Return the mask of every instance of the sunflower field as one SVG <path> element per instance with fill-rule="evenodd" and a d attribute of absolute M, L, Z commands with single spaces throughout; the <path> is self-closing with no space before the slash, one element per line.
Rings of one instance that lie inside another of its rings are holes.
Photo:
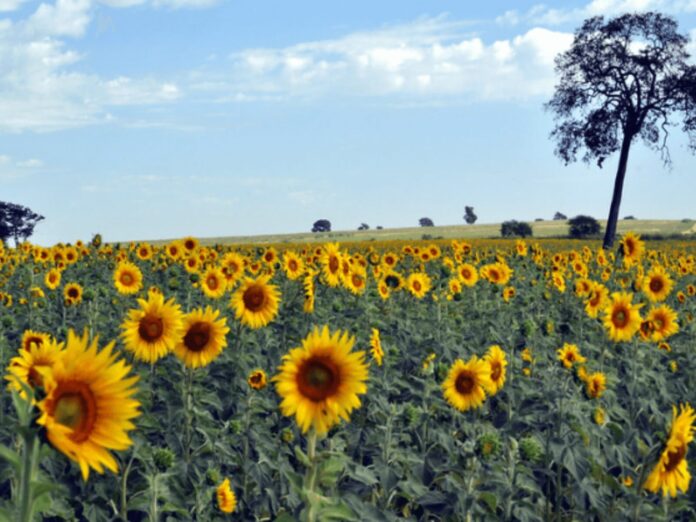
<path fill-rule="evenodd" d="M 502 240 L 334 243 L 205 246 L 191 237 L 163 244 L 102 244 L 97 235 L 92 242 L 46 248 L 25 243 L 14 249 L 0 247 L 0 360 L 4 377 L 0 399 L 0 521 L 223 521 L 377 521 L 696 520 L 696 481 L 692 481 L 696 412 L 696 242 L 647 242 L 629 232 L 613 252 L 591 242 Z"/>

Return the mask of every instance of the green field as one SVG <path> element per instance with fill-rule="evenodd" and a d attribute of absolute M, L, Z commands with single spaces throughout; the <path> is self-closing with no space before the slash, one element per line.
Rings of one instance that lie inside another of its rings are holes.
<path fill-rule="evenodd" d="M 337 241 L 341 242 L 399 240 L 420 240 L 426 234 L 432 238 L 450 239 L 455 238 L 483 239 L 500 237 L 500 223 L 468 225 L 463 224 L 427 227 L 388 228 L 381 230 L 373 230 L 359 231 L 343 230 L 324 233 L 314 233 L 308 232 L 289 234 L 276 234 L 249 236 L 229 236 L 201 238 L 201 243 L 205 245 L 218 244 L 238 244 L 261 243 L 268 244 Z M 619 220 L 618 233 L 630 231 L 645 235 L 656 235 L 667 236 L 682 235 L 687 239 L 696 237 L 696 221 L 664 220 Z M 541 238 L 567 237 L 568 226 L 566 221 L 554 221 L 531 222 L 534 237 Z M 172 239 L 150 241 L 154 244 L 168 243 Z M 603 231 L 606 225 L 606 220 L 600 220 Z"/>

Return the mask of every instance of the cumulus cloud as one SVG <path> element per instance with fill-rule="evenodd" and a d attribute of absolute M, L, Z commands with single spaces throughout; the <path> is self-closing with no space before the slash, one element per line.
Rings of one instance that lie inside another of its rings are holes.
<path fill-rule="evenodd" d="M 255 99 L 274 96 L 283 97 L 293 96 L 308 97 L 332 95 L 359 96 L 400 96 L 422 98 L 457 96 L 473 99 L 510 99 L 549 94 L 554 84 L 553 60 L 556 54 L 568 48 L 572 41 L 572 35 L 539 27 L 533 28 L 514 38 L 485 42 L 479 36 L 462 34 L 463 24 L 440 17 L 420 20 L 413 23 L 366 32 L 353 33 L 337 39 L 302 43 L 283 48 L 250 49 L 232 55 L 234 74 L 225 81 L 210 81 L 197 84 L 203 90 L 227 90 L 232 93 L 228 99 Z"/>
<path fill-rule="evenodd" d="M 77 71 L 82 55 L 69 47 L 69 41 L 83 36 L 91 20 L 91 0 L 57 0 L 54 4 L 41 3 L 28 17 L 16 21 L 0 20 L 0 130 L 13 132 L 27 130 L 48 131 L 86 125 L 111 120 L 110 110 L 117 106 L 167 103 L 181 97 L 180 87 L 172 83 L 151 78 L 107 78 Z"/>

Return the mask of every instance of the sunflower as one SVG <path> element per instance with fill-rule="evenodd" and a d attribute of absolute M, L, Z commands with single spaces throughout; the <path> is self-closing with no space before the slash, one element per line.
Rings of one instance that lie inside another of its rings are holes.
<path fill-rule="evenodd" d="M 182 256 L 184 252 L 184 248 L 180 241 L 174 240 L 165 246 L 165 252 L 168 258 L 174 261 L 178 261 Z"/>
<path fill-rule="evenodd" d="M 315 292 L 314 279 L 315 271 L 308 271 L 303 279 L 303 294 L 304 298 L 303 307 L 303 311 L 306 313 L 313 313 L 315 304 Z"/>
<path fill-rule="evenodd" d="M 237 502 L 236 496 L 234 492 L 231 488 L 229 479 L 227 477 L 216 489 L 216 496 L 218 508 L 224 513 L 229 514 L 234 512 L 236 508 Z"/>
<path fill-rule="evenodd" d="M 304 262 L 301 257 L 297 255 L 297 253 L 292 250 L 286 250 L 283 255 L 283 268 L 289 280 L 296 280 L 304 273 Z"/>
<path fill-rule="evenodd" d="M 40 347 L 50 342 L 51 338 L 49 334 L 41 332 L 37 332 L 29 329 L 24 331 L 21 342 L 21 349 L 29 350 L 33 344 L 34 344 Z"/>
<path fill-rule="evenodd" d="M 236 318 L 246 325 L 253 329 L 257 329 L 266 325 L 275 318 L 278 312 L 278 308 L 280 297 L 279 291 L 275 285 L 269 283 L 270 276 L 262 276 L 256 279 L 246 278 L 240 287 L 233 295 L 230 302 L 231 307 L 235 309 Z"/>
<path fill-rule="evenodd" d="M 320 259 L 320 262 L 322 266 L 322 272 L 328 286 L 335 287 L 339 285 L 341 277 L 341 267 L 343 255 L 340 252 L 338 243 L 328 243 L 324 245 L 324 249 Z"/>
<path fill-rule="evenodd" d="M 183 247 L 187 255 L 189 255 L 195 252 L 199 245 L 199 241 L 195 238 L 190 236 L 187 236 L 181 240 L 181 244 Z"/>
<path fill-rule="evenodd" d="M 321 436 L 342 419 L 349 422 L 349 414 L 361 404 L 358 395 L 366 393 L 368 372 L 364 352 L 351 352 L 355 339 L 347 333 L 339 330 L 331 334 L 325 325 L 322 330 L 315 328 L 302 342 L 302 346 L 293 349 L 283 357 L 283 363 L 279 369 L 280 373 L 274 379 L 277 392 L 283 399 L 280 405 L 282 414 L 286 416 L 294 415 L 301 430 L 305 434 L 311 426 Z"/>
<path fill-rule="evenodd" d="M 414 272 L 408 276 L 406 283 L 406 287 L 412 295 L 419 299 L 423 298 L 431 288 L 431 279 L 426 273 L 420 272 Z"/>
<path fill-rule="evenodd" d="M 696 414 L 689 404 L 680 405 L 680 411 L 677 415 L 677 408 L 673 405 L 673 416 L 668 439 L 658 461 L 646 481 L 644 487 L 650 491 L 656 493 L 661 489 L 664 496 L 676 497 L 678 490 L 685 494 L 689 487 L 691 476 L 689 472 L 686 457 L 688 444 L 694 439 L 694 422 L 696 418 Z"/>
<path fill-rule="evenodd" d="M 494 284 L 502 285 L 506 285 L 509 281 L 514 271 L 504 262 L 498 262 L 485 265 L 480 269 L 480 276 Z"/>
<path fill-rule="evenodd" d="M 639 235 L 629 232 L 622 238 L 621 243 L 624 265 L 629 266 L 634 265 L 641 257 L 645 249 L 645 246 Z"/>
<path fill-rule="evenodd" d="M 64 343 L 59 343 L 53 342 L 47 334 L 36 334 L 44 337 L 41 342 L 30 342 L 27 344 L 23 343 L 18 355 L 12 358 L 7 368 L 7 374 L 4 378 L 9 381 L 8 388 L 18 391 L 22 397 L 26 398 L 26 395 L 20 382 L 32 388 L 39 387 L 43 387 L 42 369 L 47 368 L 51 368 L 60 355 L 60 351 L 64 348 Z M 26 331 L 25 334 L 32 331 Z"/>
<path fill-rule="evenodd" d="M 586 392 L 589 398 L 600 398 L 606 389 L 606 377 L 604 373 L 600 372 L 595 372 L 588 375 L 584 380 L 586 388 Z"/>
<path fill-rule="evenodd" d="M 669 275 L 663 267 L 656 265 L 647 273 L 643 280 L 642 288 L 643 292 L 651 302 L 659 302 L 664 301 L 671 291 L 673 286 L 673 282 Z"/>
<path fill-rule="evenodd" d="M 526 256 L 528 252 L 528 248 L 526 242 L 523 240 L 518 239 L 517 241 L 516 239 L 515 249 L 518 256 L 522 257 Z"/>
<path fill-rule="evenodd" d="M 578 347 L 574 344 L 565 343 L 562 348 L 557 350 L 557 359 L 563 363 L 564 367 L 568 369 L 572 368 L 574 363 L 582 363 L 586 362 L 586 358 L 580 354 Z"/>
<path fill-rule="evenodd" d="M 197 368 L 206 366 L 216 359 L 227 345 L 226 335 L 229 331 L 225 317 L 218 318 L 220 314 L 219 310 L 213 311 L 208 305 L 205 310 L 198 308 L 183 316 L 183 335 L 174 348 L 174 354 L 189 368 Z"/>
<path fill-rule="evenodd" d="M 457 359 L 451 367 L 447 377 L 442 385 L 444 398 L 454 407 L 461 412 L 481 407 L 486 397 L 486 390 L 494 387 L 491 377 L 491 369 L 488 362 L 473 355 L 466 364 L 462 359 Z"/>
<path fill-rule="evenodd" d="M 125 450 L 133 444 L 126 433 L 134 428 L 131 420 L 140 415 L 138 401 L 132 398 L 138 390 L 134 386 L 138 380 L 137 376 L 128 377 L 131 368 L 113 352 L 114 341 L 98 351 L 98 338 L 89 341 L 87 331 L 80 338 L 70 329 L 66 346 L 50 370 L 44 373 L 45 398 L 37 405 L 42 414 L 36 423 L 45 427 L 48 440 L 57 449 L 79 464 L 84 481 L 88 479 L 90 468 L 102 474 L 105 467 L 114 472 L 118 472 L 118 463 L 108 450 Z"/>
<path fill-rule="evenodd" d="M 378 293 L 381 299 L 385 301 L 391 296 L 391 290 L 387 283 L 385 279 L 379 279 L 377 286 Z"/>
<path fill-rule="evenodd" d="M 61 278 L 61 271 L 55 268 L 51 268 L 46 274 L 44 278 L 44 283 L 47 288 L 51 290 L 55 290 L 60 284 Z"/>
<path fill-rule="evenodd" d="M 453 296 L 461 293 L 462 289 L 462 284 L 461 280 L 455 277 L 453 277 L 449 279 L 448 284 L 448 289 L 451 295 Z"/>
<path fill-rule="evenodd" d="M 633 336 L 640 328 L 642 320 L 638 311 L 642 304 L 634 305 L 632 303 L 633 296 L 631 293 L 619 292 L 612 293 L 611 301 L 604 310 L 604 318 L 603 323 L 611 340 L 617 342 L 630 340 Z"/>
<path fill-rule="evenodd" d="M 194 255 L 190 255 L 184 261 L 183 265 L 187 273 L 194 274 L 199 272 L 202 263 L 200 259 Z"/>
<path fill-rule="evenodd" d="M 475 266 L 468 263 L 460 265 L 457 269 L 457 276 L 464 285 L 468 287 L 473 287 L 477 282 L 479 277 L 478 272 Z"/>
<path fill-rule="evenodd" d="M 516 289 L 512 286 L 508 286 L 503 289 L 502 295 L 503 299 L 507 304 L 516 294 Z"/>
<path fill-rule="evenodd" d="M 153 255 L 153 247 L 146 243 L 142 243 L 137 246 L 136 251 L 136 255 L 140 260 L 145 261 L 151 259 Z"/>
<path fill-rule="evenodd" d="M 126 349 L 134 353 L 136 359 L 149 363 L 153 363 L 173 350 L 180 341 L 183 329 L 181 308 L 172 298 L 165 302 L 162 293 L 149 292 L 147 300 L 139 298 L 138 303 L 140 308 L 130 310 L 126 319 L 121 326 L 124 342 Z"/>
<path fill-rule="evenodd" d="M 211 265 L 201 276 L 201 289 L 206 296 L 212 299 L 217 299 L 222 297 L 225 293 L 227 286 L 227 281 L 224 274 L 220 268 Z"/>
<path fill-rule="evenodd" d="M 399 261 L 399 257 L 398 254 L 391 252 L 387 252 L 382 255 L 381 261 L 382 265 L 383 265 L 389 269 L 393 269 Z"/>
<path fill-rule="evenodd" d="M 142 287 L 142 273 L 138 267 L 134 264 L 129 262 L 120 262 L 114 272 L 113 277 L 115 286 L 118 292 L 126 295 L 138 292 Z"/>
<path fill-rule="evenodd" d="M 66 305 L 74 305 L 78 304 L 82 301 L 83 289 L 80 283 L 72 282 L 65 285 L 63 290 L 64 300 Z"/>
<path fill-rule="evenodd" d="M 593 282 L 586 278 L 582 277 L 575 281 L 575 292 L 576 296 L 583 298 L 589 296 L 592 289 Z"/>
<path fill-rule="evenodd" d="M 237 252 L 229 252 L 222 258 L 221 267 L 227 281 L 229 288 L 243 275 L 245 268 L 245 258 Z"/>
<path fill-rule="evenodd" d="M 378 329 L 372 327 L 370 341 L 371 352 L 374 359 L 378 366 L 382 365 L 384 353 L 381 344 L 380 333 Z"/>
<path fill-rule="evenodd" d="M 350 271 L 348 275 L 344 279 L 344 285 L 355 295 L 361 295 L 364 293 L 366 286 L 366 278 L 365 274 L 362 270 L 356 269 Z"/>
<path fill-rule="evenodd" d="M 603 284 L 596 282 L 591 282 L 591 288 L 589 292 L 587 300 L 585 302 L 585 310 L 589 317 L 596 318 L 600 310 L 601 309 L 605 308 L 609 297 L 609 290 Z"/>
<path fill-rule="evenodd" d="M 267 377 L 265 372 L 261 369 L 258 369 L 251 371 L 247 378 L 247 382 L 250 387 L 256 390 L 260 390 L 266 387 L 267 383 Z"/>
<path fill-rule="evenodd" d="M 662 305 L 656 308 L 652 308 L 648 313 L 646 319 L 651 325 L 651 339 L 658 342 L 668 338 L 679 331 L 679 327 L 677 321 L 677 313 L 668 306 L 666 305 Z"/>
<path fill-rule="evenodd" d="M 495 395 L 504 385 L 506 378 L 506 368 L 507 364 L 506 355 L 499 345 L 490 346 L 484 360 L 490 365 L 490 377 L 491 385 L 486 390 L 491 396 Z"/>

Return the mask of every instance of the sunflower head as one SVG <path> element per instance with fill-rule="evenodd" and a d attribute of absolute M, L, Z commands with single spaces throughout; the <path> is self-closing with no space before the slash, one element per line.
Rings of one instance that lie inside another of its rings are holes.
<path fill-rule="evenodd" d="M 224 513 L 228 514 L 234 512 L 236 508 L 237 502 L 236 496 L 234 492 L 231 488 L 229 479 L 227 477 L 216 489 L 216 497 L 218 508 Z"/>
<path fill-rule="evenodd" d="M 379 330 L 373 327 L 370 339 L 370 344 L 372 356 L 378 366 L 381 366 L 383 360 L 384 352 L 382 348 Z"/>
<path fill-rule="evenodd" d="M 486 397 L 486 390 L 492 389 L 494 385 L 491 379 L 491 371 L 490 364 L 474 355 L 466 363 L 460 359 L 455 361 L 442 385 L 444 397 L 455 408 L 460 411 L 465 411 L 481 407 Z"/>
<path fill-rule="evenodd" d="M 496 394 L 503 386 L 505 382 L 507 362 L 506 355 L 499 345 L 490 346 L 484 360 L 490 365 L 490 375 L 491 385 L 486 390 L 491 396 Z"/>
<path fill-rule="evenodd" d="M 48 439 L 54 447 L 79 464 L 84 481 L 88 479 L 90 468 L 102 474 L 105 468 L 117 473 L 119 464 L 108 450 L 124 450 L 133 444 L 126 432 L 135 428 L 131 420 L 140 415 L 140 403 L 135 399 L 137 376 L 128 376 L 131 368 L 113 352 L 113 341 L 99 351 L 97 337 L 90 342 L 86 331 L 80 338 L 70 330 L 65 350 L 61 350 L 51 369 L 44 372 L 45 399 L 38 404 L 41 415 L 37 422 L 45 427 Z"/>
<path fill-rule="evenodd" d="M 302 346 L 293 349 L 284 357 L 277 376 L 273 377 L 278 394 L 283 398 L 280 407 L 283 415 L 288 416 L 294 415 L 301 430 L 306 433 L 312 426 L 320 436 L 325 433 L 341 419 L 348 421 L 350 413 L 361 404 L 358 396 L 367 392 L 366 382 L 368 374 L 364 352 L 352 352 L 355 339 L 346 332 L 338 331 L 331 333 L 326 325 L 321 330 L 315 328 L 302 342 Z"/>
<path fill-rule="evenodd" d="M 136 265 L 126 261 L 119 263 L 113 274 L 114 284 L 118 292 L 125 295 L 133 294 L 139 291 L 142 287 L 142 273 Z"/>
<path fill-rule="evenodd" d="M 206 366 L 219 356 L 227 344 L 226 336 L 230 329 L 226 325 L 226 317 L 219 318 L 220 310 L 213 311 L 209 306 L 204 309 L 196 309 L 183 316 L 183 334 L 179 341 L 174 348 L 174 354 L 189 368 L 197 368 Z"/>
<path fill-rule="evenodd" d="M 278 312 L 280 297 L 280 293 L 278 289 L 275 285 L 269 283 L 270 276 L 262 276 L 256 279 L 247 278 L 241 285 L 233 295 L 230 303 L 231 307 L 235 310 L 236 318 L 246 325 L 253 329 L 257 329 L 265 326 L 274 319 Z"/>
<path fill-rule="evenodd" d="M 8 382 L 8 388 L 18 391 L 21 397 L 26 398 L 26 393 L 22 385 L 23 384 L 33 389 L 44 386 L 43 376 L 44 370 L 52 368 L 65 344 L 57 343 L 46 334 L 38 334 L 46 337 L 40 342 L 29 341 L 20 348 L 18 355 L 10 360 L 5 378 Z M 29 331 L 24 333 L 30 332 L 33 336 L 37 333 Z"/>
<path fill-rule="evenodd" d="M 266 387 L 267 383 L 267 375 L 263 369 L 255 369 L 248 375 L 247 380 L 248 385 L 252 388 L 256 390 L 260 390 Z"/>
<path fill-rule="evenodd" d="M 83 289 L 81 285 L 75 282 L 70 283 L 66 284 L 63 290 L 64 300 L 66 305 L 75 305 L 79 304 L 82 300 L 83 293 Z"/>
<path fill-rule="evenodd" d="M 639 309 L 643 304 L 634 305 L 632 302 L 633 294 L 624 292 L 616 292 L 612 294 L 611 300 L 604 310 L 604 319 L 603 323 L 611 340 L 617 342 L 630 340 L 633 336 L 640 328 L 642 320 L 639 313 Z"/>

